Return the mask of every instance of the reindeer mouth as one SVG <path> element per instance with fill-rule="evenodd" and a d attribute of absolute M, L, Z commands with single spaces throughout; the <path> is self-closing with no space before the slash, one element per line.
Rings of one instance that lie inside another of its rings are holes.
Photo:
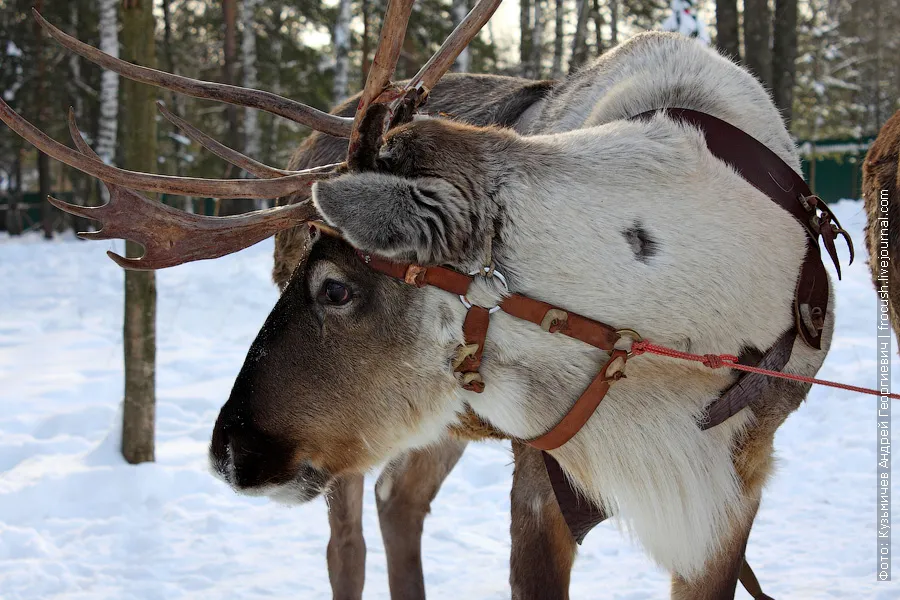
<path fill-rule="evenodd" d="M 327 471 L 314 467 L 307 460 L 303 460 L 295 469 L 280 469 L 273 474 L 264 462 L 261 468 L 254 468 L 245 464 L 235 464 L 235 451 L 230 443 L 223 448 L 217 449 L 211 447 L 209 452 L 210 472 L 217 478 L 228 484 L 235 492 L 243 495 L 257 497 L 267 497 L 282 504 L 292 505 L 306 503 L 329 491 L 334 478 Z"/>

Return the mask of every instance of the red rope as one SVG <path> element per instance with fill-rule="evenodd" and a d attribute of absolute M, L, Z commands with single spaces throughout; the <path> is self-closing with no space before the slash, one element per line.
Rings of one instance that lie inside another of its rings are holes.
<path fill-rule="evenodd" d="M 881 394 L 878 390 L 866 388 L 771 370 L 740 364 L 737 356 L 725 354 L 709 354 L 701 355 L 684 352 L 653 344 L 647 341 L 638 341 L 633 343 L 631 353 L 635 356 L 648 353 L 695 362 L 699 362 L 710 368 L 715 369 L 723 367 L 794 381 L 822 385 L 867 394 L 879 396 L 885 395 L 894 399 L 900 399 L 900 394 Z"/>

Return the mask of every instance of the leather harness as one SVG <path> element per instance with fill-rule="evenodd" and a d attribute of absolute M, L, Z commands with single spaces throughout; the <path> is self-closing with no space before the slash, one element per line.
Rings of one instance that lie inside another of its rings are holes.
<path fill-rule="evenodd" d="M 824 202 L 813 194 L 800 176 L 766 146 L 745 132 L 711 115 L 687 109 L 660 109 L 640 114 L 632 118 L 646 120 L 661 113 L 676 121 L 699 128 L 705 135 L 708 148 L 718 158 L 733 168 L 747 181 L 797 219 L 804 227 L 810 241 L 801 267 L 793 305 L 794 327 L 784 333 L 762 357 L 757 365 L 780 371 L 788 361 L 797 335 L 811 348 L 820 349 L 829 293 L 826 274 L 817 242 L 821 236 L 840 276 L 840 270 L 834 240 L 838 234 L 844 235 L 852 248 L 849 237 Z M 488 308 L 469 304 L 465 297 L 475 277 L 501 276 L 491 267 L 485 267 L 482 272 L 467 274 L 445 267 L 400 263 L 359 251 L 358 255 L 370 268 L 417 287 L 432 286 L 460 296 L 468 310 L 463 325 L 464 344 L 459 347 L 453 365 L 464 389 L 478 393 L 484 391 L 484 381 L 479 372 L 491 314 L 497 310 L 538 325 L 547 332 L 566 335 L 609 353 L 609 357 L 591 383 L 560 422 L 543 435 L 524 442 L 543 451 L 553 450 L 568 442 L 588 421 L 614 382 L 622 377 L 629 352 L 616 347 L 621 340 L 639 341 L 642 336 L 630 329 L 619 329 L 550 304 L 514 293 L 507 295 L 496 307 Z M 763 375 L 745 373 L 707 407 L 705 418 L 698 425 L 704 430 L 718 425 L 744 408 L 762 393 L 769 380 Z"/>
<path fill-rule="evenodd" d="M 459 347 L 453 366 L 464 389 L 478 393 L 484 391 L 484 381 L 479 372 L 491 314 L 499 309 L 512 316 L 535 324 L 548 332 L 566 335 L 609 353 L 609 357 L 591 383 L 560 422 L 543 435 L 524 442 L 542 451 L 548 475 L 563 516 L 575 540 L 580 544 L 591 529 L 609 516 L 604 511 L 580 495 L 572 486 L 556 460 L 547 452 L 565 444 L 586 424 L 614 382 L 624 376 L 624 367 L 631 353 L 616 346 L 621 340 L 640 341 L 642 336 L 630 329 L 619 329 L 550 304 L 514 293 L 505 296 L 497 307 L 487 308 L 469 304 L 465 296 L 476 276 L 500 276 L 491 265 L 476 273 L 466 274 L 445 267 L 393 262 L 358 250 L 359 257 L 373 269 L 417 287 L 432 286 L 460 296 L 468 309 L 463 326 L 464 344 Z M 674 121 L 698 128 L 705 136 L 707 147 L 713 155 L 730 166 L 748 182 L 800 222 L 809 237 L 798 279 L 793 305 L 794 326 L 785 332 L 760 358 L 756 366 L 779 371 L 788 363 L 797 336 L 813 349 L 820 349 L 829 295 L 828 282 L 819 247 L 821 238 L 840 278 L 841 272 L 835 245 L 836 236 L 843 235 L 850 249 L 850 263 L 853 259 L 853 243 L 824 201 L 813 194 L 801 176 L 765 145 L 742 130 L 716 117 L 689 109 L 670 108 L 647 111 L 631 118 L 645 121 L 661 113 Z M 697 426 L 704 430 L 714 427 L 741 411 L 764 392 L 770 381 L 766 376 L 754 373 L 742 373 L 735 382 L 706 407 L 705 416 Z M 744 560 L 740 581 L 755 599 L 767 599 L 748 564 Z"/>

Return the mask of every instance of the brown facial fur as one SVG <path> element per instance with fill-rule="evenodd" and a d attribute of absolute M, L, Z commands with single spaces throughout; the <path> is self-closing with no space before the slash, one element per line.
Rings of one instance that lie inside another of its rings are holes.
<path fill-rule="evenodd" d="M 333 476 L 343 473 L 364 471 L 383 458 L 387 448 L 398 441 L 369 436 L 369 432 L 394 432 L 398 435 L 416 429 L 423 416 L 418 407 L 428 405 L 416 402 L 398 403 L 396 397 L 418 398 L 428 386 L 440 385 L 439 373 L 413 373 L 401 367 L 405 359 L 417 351 L 418 332 L 413 330 L 416 320 L 404 316 L 410 311 L 415 315 L 420 292 L 368 269 L 346 243 L 326 237 L 314 245 L 304 269 L 295 274 L 252 345 L 228 402 L 222 409 L 216 429 L 232 440 L 246 440 L 242 448 L 251 459 L 257 452 L 268 457 L 275 447 L 289 448 L 292 456 L 283 460 L 285 472 L 304 461 Z M 323 305 L 317 293 L 321 284 L 309 278 L 326 265 L 340 273 L 340 280 L 352 290 L 353 298 L 349 305 L 338 307 Z M 359 409 L 359 381 L 370 382 L 371 394 Z M 244 469 L 252 470 L 255 464 L 249 459 Z M 373 355 L 391 359 L 372 360 Z"/>
<path fill-rule="evenodd" d="M 880 289 L 884 282 L 876 281 L 880 275 L 881 261 L 879 254 L 881 248 L 879 236 L 882 228 L 877 219 L 885 217 L 880 208 L 881 195 L 886 193 L 888 200 L 888 250 L 890 258 L 886 266 L 886 274 L 889 280 L 888 291 L 891 324 L 896 334 L 900 337 L 900 263 L 896 259 L 900 254 L 900 110 L 882 127 L 876 140 L 868 151 L 863 167 L 863 195 L 867 218 L 865 233 L 866 246 L 869 256 L 869 263 L 876 289 Z"/>

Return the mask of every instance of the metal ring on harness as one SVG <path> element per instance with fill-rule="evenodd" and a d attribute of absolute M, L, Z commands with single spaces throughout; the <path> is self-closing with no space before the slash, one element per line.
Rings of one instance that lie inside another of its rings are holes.
<path fill-rule="evenodd" d="M 505 276 L 494 268 L 493 266 L 489 267 L 485 266 L 478 270 L 468 273 L 469 275 L 489 278 L 493 277 L 498 279 L 502 284 L 504 290 L 508 292 L 508 285 Z M 464 306 L 469 310 L 473 305 L 468 300 L 466 295 L 459 295 L 459 299 Z M 498 304 L 488 309 L 490 315 L 500 310 L 500 305 Z"/>

